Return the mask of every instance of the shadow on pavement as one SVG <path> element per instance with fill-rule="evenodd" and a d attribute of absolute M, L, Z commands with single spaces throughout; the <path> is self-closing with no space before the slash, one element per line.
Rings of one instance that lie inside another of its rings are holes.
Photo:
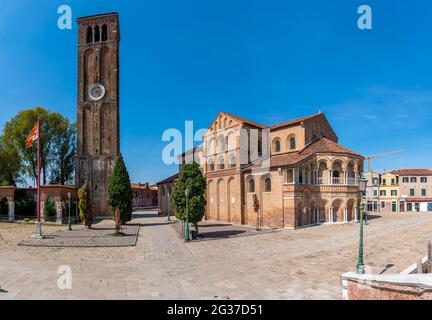
<path fill-rule="evenodd" d="M 132 216 L 133 219 L 150 218 L 154 218 L 161 217 L 156 213 L 133 213 Z"/>
<path fill-rule="evenodd" d="M 378 215 L 368 214 L 367 217 L 368 220 L 373 220 L 382 218 L 382 216 Z"/>
<path fill-rule="evenodd" d="M 200 232 L 198 235 L 198 238 L 215 239 L 233 237 L 238 236 L 246 232 L 245 230 L 224 230 L 226 231 L 221 231 L 203 232 L 204 233 Z"/>
<path fill-rule="evenodd" d="M 200 223 L 199 227 L 201 228 L 212 227 L 229 227 L 233 225 L 229 224 L 214 224 L 208 223 L 210 224 L 205 224 L 201 225 Z"/>

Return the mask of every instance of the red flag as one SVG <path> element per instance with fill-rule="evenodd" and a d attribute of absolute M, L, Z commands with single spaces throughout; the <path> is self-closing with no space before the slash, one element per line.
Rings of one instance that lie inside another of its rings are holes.
<path fill-rule="evenodd" d="M 38 140 L 38 124 L 36 124 L 32 129 L 29 134 L 27 138 L 26 137 L 25 146 L 28 149 L 32 147 L 34 143 L 34 142 Z"/>

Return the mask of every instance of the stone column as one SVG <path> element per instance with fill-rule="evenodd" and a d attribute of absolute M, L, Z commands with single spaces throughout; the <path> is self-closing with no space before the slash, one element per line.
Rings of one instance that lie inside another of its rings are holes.
<path fill-rule="evenodd" d="M 319 224 L 320 222 L 320 209 L 318 208 L 315 209 L 316 213 L 316 223 Z"/>
<path fill-rule="evenodd" d="M 55 201 L 56 211 L 56 223 L 58 224 L 62 224 L 62 202 L 60 201 Z"/>
<path fill-rule="evenodd" d="M 355 220 L 353 221 L 358 222 L 358 208 L 356 207 L 354 208 Z"/>
<path fill-rule="evenodd" d="M 333 176 L 333 171 L 331 170 L 329 170 L 329 180 L 328 184 L 332 185 L 333 183 L 333 178 L 332 180 Z"/>
<path fill-rule="evenodd" d="M 333 208 L 329 208 L 329 214 L 328 221 L 329 219 L 328 223 L 332 223 L 334 222 L 333 215 Z"/>
<path fill-rule="evenodd" d="M 8 219 L 11 223 L 12 222 L 14 221 L 14 217 L 15 211 L 14 207 L 15 203 L 14 201 L 9 201 L 8 206 L 9 204 Z"/>
<path fill-rule="evenodd" d="M 344 208 L 344 223 L 347 223 L 348 221 L 348 208 Z"/>

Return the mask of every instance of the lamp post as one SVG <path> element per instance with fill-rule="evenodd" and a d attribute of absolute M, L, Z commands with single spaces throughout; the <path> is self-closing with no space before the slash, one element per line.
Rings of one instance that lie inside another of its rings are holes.
<path fill-rule="evenodd" d="M 185 240 L 188 241 L 190 240 L 189 235 L 189 228 L 188 211 L 188 204 L 189 190 L 187 187 L 185 191 L 186 201 L 186 232 L 186 236 Z"/>
<path fill-rule="evenodd" d="M 167 221 L 170 222 L 171 222 L 170 217 L 171 208 L 170 197 L 170 193 L 168 193 L 168 214 Z"/>
<path fill-rule="evenodd" d="M 357 273 L 360 274 L 364 274 L 364 270 L 363 251 L 363 227 L 364 203 L 363 198 L 365 195 L 367 183 L 367 179 L 363 177 L 359 179 L 359 189 L 361 198 L 360 201 L 360 232 L 359 249 L 357 265 Z"/>
<path fill-rule="evenodd" d="M 71 222 L 71 194 L 72 193 L 68 192 L 68 230 L 71 231 L 72 231 Z"/>

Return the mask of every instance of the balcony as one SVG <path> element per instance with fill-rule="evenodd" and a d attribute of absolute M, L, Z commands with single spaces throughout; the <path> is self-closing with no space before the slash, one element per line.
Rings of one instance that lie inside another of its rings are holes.
<path fill-rule="evenodd" d="M 342 172 L 342 176 L 338 177 L 333 176 L 327 172 L 321 172 L 315 171 L 310 173 L 306 171 L 302 173 L 294 172 L 290 172 L 289 173 L 287 169 L 284 173 L 284 185 L 313 185 L 317 186 L 321 185 L 330 186 L 328 185 L 344 186 L 358 186 L 358 179 L 349 175 L 352 175 L 347 173 Z"/>
<path fill-rule="evenodd" d="M 343 182 L 342 178 L 334 177 L 332 179 L 332 184 L 334 185 L 338 185 L 343 184 Z"/>

